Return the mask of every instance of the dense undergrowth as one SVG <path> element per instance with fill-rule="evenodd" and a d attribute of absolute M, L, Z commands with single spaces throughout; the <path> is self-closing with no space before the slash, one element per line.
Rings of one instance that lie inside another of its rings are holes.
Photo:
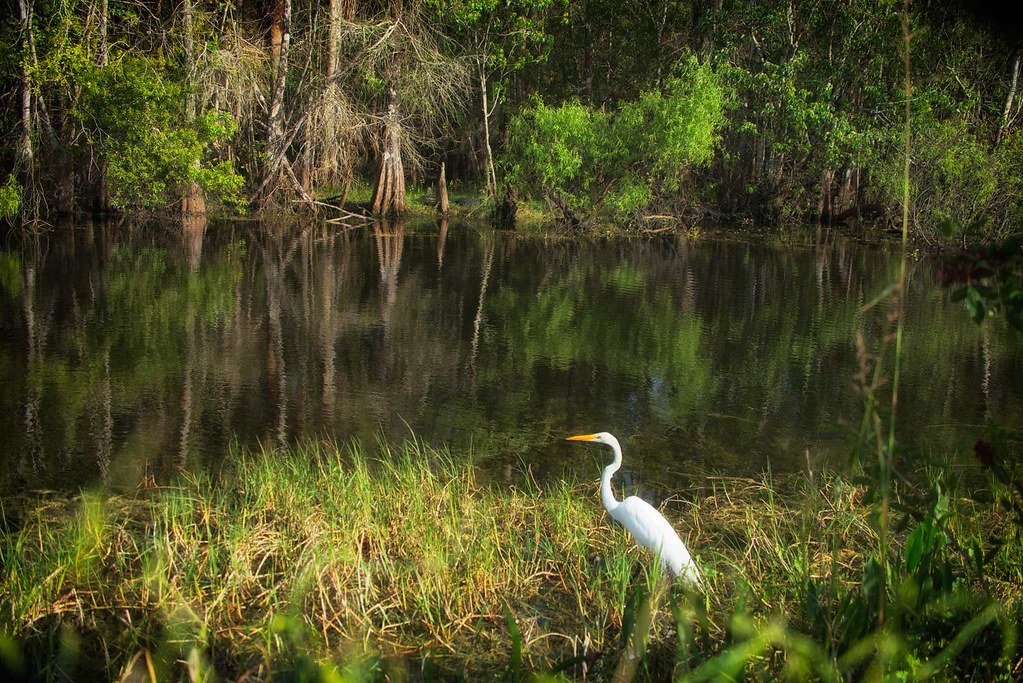
<path fill-rule="evenodd" d="M 355 445 L 312 444 L 287 450 L 236 454 L 235 465 L 217 475 L 193 475 L 172 484 L 143 486 L 129 495 L 90 493 L 71 499 L 42 493 L 5 506 L 0 540 L 2 653 L 4 667 L 49 680 L 117 679 L 130 673 L 146 680 L 388 680 L 549 676 L 596 680 L 743 677 L 880 678 L 884 676 L 1012 679 L 1021 673 L 1020 607 L 1023 566 L 1019 528 L 1002 510 L 972 501 L 945 468 L 919 490 L 936 492 L 927 514 L 899 516 L 885 580 L 875 559 L 878 539 L 863 485 L 821 471 L 745 480 L 707 475 L 702 486 L 661 506 L 693 550 L 709 581 L 705 594 L 690 593 L 658 576 L 655 564 L 603 515 L 594 481 L 538 483 L 525 473 L 511 486 L 478 481 L 471 460 L 416 443 L 370 452 Z M 913 487 L 906 481 L 893 498 L 912 510 Z M 963 549 L 976 547 L 991 551 L 982 565 Z"/>

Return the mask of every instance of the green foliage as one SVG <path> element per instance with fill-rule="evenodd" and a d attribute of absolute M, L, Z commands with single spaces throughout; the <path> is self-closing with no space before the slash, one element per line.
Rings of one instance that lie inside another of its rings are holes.
<path fill-rule="evenodd" d="M 996 205 L 1019 203 L 1023 197 L 1023 183 L 1017 170 L 1011 172 L 999 158 L 1012 156 L 1012 146 L 1006 146 L 1004 154 L 992 149 L 989 143 L 979 138 L 967 123 L 960 119 L 936 120 L 931 112 L 923 111 L 916 115 L 914 137 L 914 154 L 911 181 L 911 213 L 920 227 L 929 232 L 942 225 L 979 225 L 980 219 L 994 216 Z M 887 195 L 894 202 L 901 194 L 901 161 L 893 156 L 890 160 L 879 159 L 878 176 Z M 988 222 L 988 229 L 1001 228 Z M 998 211 L 1006 220 L 1010 217 L 1003 211 Z"/>
<path fill-rule="evenodd" d="M 679 74 L 669 78 L 661 91 L 646 94 L 641 101 L 649 119 L 655 149 L 663 145 L 663 152 L 656 159 L 652 172 L 664 178 L 670 189 L 677 189 L 677 174 L 680 169 L 692 166 L 700 167 L 708 164 L 719 140 L 719 131 L 723 124 L 726 101 L 725 92 L 716 73 L 709 67 L 691 58 L 679 70 Z"/>
<path fill-rule="evenodd" d="M 725 91 L 715 70 L 691 57 L 677 65 L 675 74 L 667 78 L 661 88 L 643 93 L 638 101 L 621 106 L 614 119 L 612 132 L 616 153 L 610 162 L 627 169 L 639 167 L 645 170 L 646 182 L 667 193 L 678 192 L 689 169 L 709 164 L 719 139 L 719 131 L 725 122 L 724 113 L 726 102 Z"/>
<path fill-rule="evenodd" d="M 201 165 L 197 168 L 190 167 L 189 179 L 195 181 L 208 193 L 223 202 L 236 208 L 240 209 L 246 201 L 243 192 L 245 183 L 244 178 L 235 171 L 232 162 L 228 160 L 222 160 L 212 164 Z"/>
<path fill-rule="evenodd" d="M 13 221 L 18 215 L 21 209 L 21 187 L 14 173 L 10 173 L 0 189 L 0 221 Z"/>
<path fill-rule="evenodd" d="M 1023 173 L 1019 173 L 1023 165 L 1023 129 L 1016 129 L 1009 132 L 995 149 L 993 155 L 993 172 L 998 188 L 987 204 L 988 218 L 992 219 L 992 224 L 998 234 L 1017 234 L 1022 230 L 1023 222 Z"/>
<path fill-rule="evenodd" d="M 728 55 L 730 65 L 721 74 L 735 93 L 735 106 L 728 111 L 722 196 L 726 204 L 742 206 L 766 218 L 807 216 L 816 211 L 822 192 L 822 179 L 846 169 L 871 168 L 872 155 L 891 149 L 892 133 L 899 132 L 890 119 L 877 114 L 894 109 L 898 70 L 897 51 L 892 48 L 898 23 L 891 6 L 857 1 L 834 6 L 794 5 L 777 2 L 741 2 L 715 19 L 723 25 L 715 46 L 718 55 Z"/>
<path fill-rule="evenodd" d="M 538 101 L 513 118 L 509 125 L 509 149 L 506 161 L 506 173 L 512 178 L 512 182 L 539 196 L 551 196 L 562 201 L 570 200 L 579 208 L 590 199 L 591 191 L 607 155 L 603 149 L 606 144 L 606 115 L 573 100 L 558 107 L 550 107 Z"/>
<path fill-rule="evenodd" d="M 562 190 L 574 184 L 582 191 L 589 190 L 596 161 L 602 157 L 599 147 L 599 137 L 604 115 L 578 102 L 569 102 L 555 108 L 538 102 L 511 121 L 510 134 L 514 151 L 510 155 L 512 161 L 509 170 L 517 177 L 528 177 L 538 184 Z"/>
<path fill-rule="evenodd" d="M 82 70 L 77 79 L 82 86 L 81 103 L 75 114 L 90 133 L 90 143 L 106 157 L 112 200 L 116 205 L 149 208 L 164 206 L 178 200 L 188 185 L 195 182 L 212 195 L 228 203 L 239 204 L 243 180 L 226 160 L 216 161 L 215 145 L 235 134 L 236 124 L 227 112 L 209 111 L 190 123 L 184 115 L 185 90 L 157 61 L 140 57 L 127 57 L 106 67 L 91 66 Z"/>
<path fill-rule="evenodd" d="M 426 0 L 423 4 L 430 11 L 436 14 L 441 24 L 447 27 L 455 40 L 484 60 L 484 68 L 489 73 L 505 74 L 521 70 L 532 63 L 544 60 L 551 43 L 551 37 L 547 30 L 546 22 L 547 16 L 563 9 L 566 0 L 475 0 L 453 3 L 440 0 Z"/>
<path fill-rule="evenodd" d="M 676 73 L 667 79 L 662 87 L 644 93 L 637 99 L 607 113 L 572 100 L 555 108 L 537 101 L 517 114 L 510 123 L 509 148 L 504 163 L 511 180 L 534 196 L 545 197 L 568 207 L 578 215 L 589 219 L 601 211 L 626 219 L 649 207 L 673 198 L 682 188 L 689 170 L 709 164 L 719 139 L 719 131 L 724 122 L 725 91 L 715 70 L 691 57 L 677 66 Z"/>
<path fill-rule="evenodd" d="M 937 275 L 945 287 L 951 289 L 951 299 L 956 302 L 962 301 L 971 318 L 978 323 L 990 316 L 1001 315 L 1016 331 L 1023 331 L 1023 254 L 1020 239 L 1010 238 L 988 244 L 977 244 L 945 257 L 944 261 L 937 271 Z M 951 235 L 955 229 L 947 222 L 944 227 L 946 234 Z M 966 233 L 977 232 L 978 227 L 966 227 Z"/>
<path fill-rule="evenodd" d="M 615 187 L 608 192 L 604 200 L 605 205 L 612 209 L 614 213 L 624 216 L 634 215 L 651 204 L 653 200 L 653 191 L 649 184 L 636 175 L 628 175 L 620 179 Z"/>

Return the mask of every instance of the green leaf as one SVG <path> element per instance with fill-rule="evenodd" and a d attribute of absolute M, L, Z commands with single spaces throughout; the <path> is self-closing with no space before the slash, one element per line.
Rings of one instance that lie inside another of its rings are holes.
<path fill-rule="evenodd" d="M 509 681 L 518 682 L 521 676 L 522 645 L 521 636 L 518 625 L 507 604 L 504 606 L 504 615 L 506 624 L 512 643 L 512 651 L 507 670 L 508 677 Z"/>
<path fill-rule="evenodd" d="M 549 673 L 556 674 L 561 673 L 571 668 L 587 661 L 587 655 L 579 655 L 563 660 L 551 669 Z"/>
<path fill-rule="evenodd" d="M 919 566 L 924 551 L 923 526 L 918 526 L 909 535 L 906 541 L 904 556 L 906 568 L 909 572 L 915 572 Z"/>
<path fill-rule="evenodd" d="M 969 553 L 975 564 L 976 569 L 980 575 L 982 574 L 986 563 L 986 556 L 978 540 L 974 539 L 970 549 L 970 553 Z"/>

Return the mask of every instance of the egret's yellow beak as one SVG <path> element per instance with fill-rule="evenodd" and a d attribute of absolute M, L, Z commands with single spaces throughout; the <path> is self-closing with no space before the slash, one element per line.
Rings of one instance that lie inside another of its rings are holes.
<path fill-rule="evenodd" d="M 597 434 L 587 434 L 585 435 L 580 435 L 568 437 L 567 436 L 566 440 L 579 441 L 591 441 L 597 438 Z"/>

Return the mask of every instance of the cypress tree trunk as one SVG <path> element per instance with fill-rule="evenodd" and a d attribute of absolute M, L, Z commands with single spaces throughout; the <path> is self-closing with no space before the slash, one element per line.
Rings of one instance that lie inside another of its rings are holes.
<path fill-rule="evenodd" d="M 442 215 L 447 215 L 449 210 L 449 204 L 446 183 L 446 178 L 445 163 L 442 161 L 440 165 L 440 169 L 438 181 L 438 209 Z"/>
<path fill-rule="evenodd" d="M 34 38 L 34 8 L 31 0 L 18 0 L 21 25 L 21 73 L 20 132 L 17 148 L 17 168 L 24 173 L 21 184 L 24 189 L 22 215 L 26 217 L 37 217 L 50 206 L 60 213 L 69 213 L 73 210 L 74 196 L 74 166 L 68 156 L 66 147 L 59 139 L 50 119 L 42 90 L 36 90 L 32 81 L 32 70 L 39 67 Z M 41 201 L 42 193 L 36 190 L 36 173 L 41 170 L 46 174 L 46 201 Z M 65 116 L 64 111 L 57 116 Z"/>
<path fill-rule="evenodd" d="M 401 154 L 401 126 L 397 116 L 397 106 L 394 100 L 396 93 L 391 92 L 392 101 L 389 105 L 385 124 L 384 139 L 380 169 L 372 201 L 372 215 L 382 216 L 391 214 L 396 215 L 405 212 L 405 184 L 403 164 Z"/>
<path fill-rule="evenodd" d="M 833 194 L 834 170 L 827 169 L 823 171 L 820 178 L 817 217 L 818 222 L 823 223 L 831 221 L 834 215 L 833 204 Z"/>
<path fill-rule="evenodd" d="M 285 164 L 284 105 L 285 86 L 288 67 L 288 54 L 290 42 L 290 26 L 292 11 L 292 0 L 276 0 L 274 20 L 271 31 L 271 49 L 274 68 L 274 85 L 272 90 L 268 117 L 266 150 L 267 156 L 263 182 L 259 192 L 259 203 L 265 203 L 277 188 L 282 170 Z"/>
<path fill-rule="evenodd" d="M 329 4 L 327 53 L 324 73 L 326 84 L 330 85 L 336 75 L 338 49 L 341 38 L 341 27 L 343 19 L 343 5 L 342 0 L 330 0 Z"/>

